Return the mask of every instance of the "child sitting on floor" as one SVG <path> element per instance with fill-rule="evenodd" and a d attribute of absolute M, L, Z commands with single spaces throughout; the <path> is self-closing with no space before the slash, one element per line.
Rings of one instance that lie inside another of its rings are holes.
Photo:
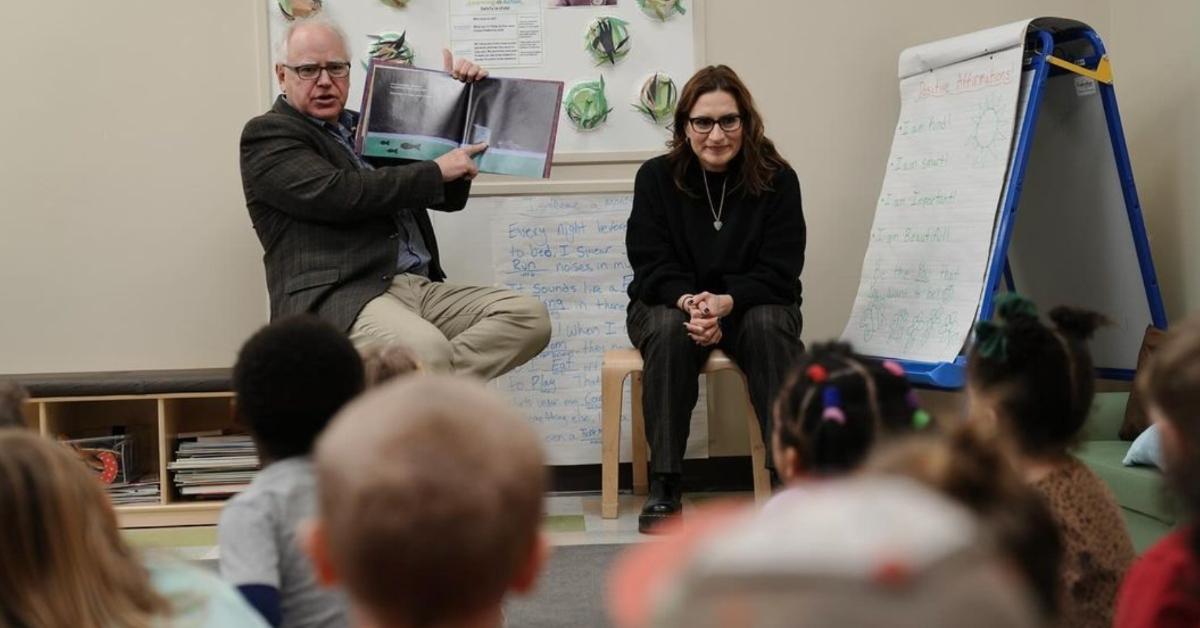
<path fill-rule="evenodd" d="M 1098 314 L 1059 306 L 1050 312 L 1053 328 L 1042 323 L 1033 302 L 1017 295 L 1007 294 L 998 299 L 996 320 L 979 322 L 968 359 L 967 385 L 971 419 L 994 425 L 1015 443 L 1017 468 L 1027 482 L 1042 494 L 1060 528 L 1065 548 L 1060 588 L 1063 593 L 1061 626 L 1087 628 L 1110 625 L 1117 588 L 1135 554 L 1116 500 L 1102 480 L 1069 452 L 1089 414 L 1094 392 L 1093 365 L 1085 343 L 1104 320 Z"/>
<path fill-rule="evenodd" d="M 921 482 L 963 505 L 976 514 L 1010 564 L 1023 575 L 1039 604 L 1043 618 L 1050 624 L 1056 621 L 1060 597 L 1059 578 L 1063 552 L 1062 543 L 1055 520 L 1038 492 L 1026 484 L 1012 462 L 1010 448 L 991 430 L 979 425 L 965 424 L 956 426 L 946 434 L 925 434 L 902 439 L 884 446 L 874 453 L 864 467 L 867 472 L 906 476 Z"/>
<path fill-rule="evenodd" d="M 1200 316 L 1193 316 L 1185 322 L 1172 327 L 1162 344 L 1139 373 L 1135 384 L 1144 399 L 1147 413 L 1158 427 L 1162 445 L 1166 478 L 1190 514 L 1190 521 L 1160 541 L 1133 564 L 1121 588 L 1116 609 L 1115 628 L 1180 628 L 1200 625 L 1200 498 Z"/>
<path fill-rule="evenodd" d="M 344 585 L 359 625 L 375 627 L 490 627 L 502 625 L 501 605 L 507 593 L 531 591 L 547 551 L 540 532 L 544 485 L 543 458 L 538 437 L 526 420 L 498 395 L 476 380 L 443 376 L 404 378 L 369 392 L 341 412 L 318 442 L 315 455 L 319 494 L 318 517 L 309 534 L 308 547 L 323 583 Z"/>
<path fill-rule="evenodd" d="M 154 626 L 187 626 L 196 628 L 265 627 L 265 623 L 230 586 L 208 572 L 166 556 L 144 559 L 127 544 L 117 525 L 116 514 L 100 482 L 71 450 L 28 429 L 1 429 L 0 434 L 0 548 L 0 627 L 147 628 Z"/>
<path fill-rule="evenodd" d="M 343 333 L 314 316 L 283 318 L 261 329 L 243 345 L 234 368 L 233 381 L 239 415 L 251 432 L 264 465 L 247 490 L 231 499 L 223 509 L 218 528 L 221 575 L 235 585 L 273 626 L 300 627 L 332 627 L 349 625 L 344 597 L 338 592 L 318 586 L 311 563 L 297 543 L 297 527 L 315 513 L 315 477 L 310 454 L 314 441 L 337 411 L 363 389 L 363 366 L 358 353 Z"/>
<path fill-rule="evenodd" d="M 893 361 L 880 361 L 855 355 L 848 344 L 841 343 L 817 344 L 794 368 L 775 401 L 772 442 L 775 463 L 785 484 L 795 489 L 807 479 L 834 477 L 854 471 L 866 458 L 876 444 L 897 436 L 934 429 L 932 417 L 923 410 L 900 365 Z M 784 489 L 773 501 L 788 499 L 792 491 Z"/>

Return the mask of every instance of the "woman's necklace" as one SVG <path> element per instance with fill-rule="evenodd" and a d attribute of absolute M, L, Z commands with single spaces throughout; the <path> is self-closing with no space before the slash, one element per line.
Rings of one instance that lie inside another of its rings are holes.
<path fill-rule="evenodd" d="M 722 228 L 723 224 L 721 218 L 723 214 L 723 209 L 725 198 L 726 188 L 728 176 L 723 179 L 721 197 L 719 207 L 714 207 L 712 202 L 705 170 L 701 168 L 704 179 L 706 194 L 710 211 L 714 219 L 713 224 L 714 229 L 718 231 Z"/>

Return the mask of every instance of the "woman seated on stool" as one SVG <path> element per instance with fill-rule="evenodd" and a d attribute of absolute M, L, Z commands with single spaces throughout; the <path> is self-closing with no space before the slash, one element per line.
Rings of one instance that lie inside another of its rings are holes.
<path fill-rule="evenodd" d="M 701 68 L 683 88 L 674 119 L 674 134 L 667 154 L 647 161 L 638 171 L 626 242 L 633 273 L 626 330 L 644 359 L 643 406 L 651 458 L 650 493 L 638 522 L 642 532 L 681 510 L 681 474 L 691 412 L 698 397 L 698 375 L 710 352 L 719 346 L 747 375 L 750 397 L 764 435 L 770 435 L 770 406 L 790 366 L 804 349 L 799 338 L 802 326 L 800 274 L 804 260 L 806 233 L 797 175 L 765 136 L 763 122 L 745 85 L 731 69 L 724 65 Z M 767 467 L 775 468 L 768 449 Z"/>

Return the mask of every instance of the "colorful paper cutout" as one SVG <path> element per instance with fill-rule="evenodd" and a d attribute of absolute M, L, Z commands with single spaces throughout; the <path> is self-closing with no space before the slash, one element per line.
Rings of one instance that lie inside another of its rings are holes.
<path fill-rule="evenodd" d="M 602 75 L 598 81 L 583 81 L 575 83 L 568 91 L 564 99 L 564 107 L 568 117 L 579 130 L 592 130 L 607 120 L 607 116 L 612 110 L 608 105 L 604 89 L 604 80 Z"/>
<path fill-rule="evenodd" d="M 599 66 L 605 63 L 615 64 L 629 54 L 630 46 L 630 38 L 627 27 L 628 23 L 618 18 L 609 16 L 603 16 L 595 19 L 589 26 L 586 36 L 585 47 L 597 61 Z"/>
<path fill-rule="evenodd" d="M 322 0 L 277 0 L 278 5 L 282 13 L 287 20 L 293 20 L 297 18 L 305 18 L 320 12 L 322 7 Z"/>
<path fill-rule="evenodd" d="M 676 15 L 682 15 L 686 13 L 682 0 L 637 0 L 639 7 L 649 16 L 665 21 Z"/>
<path fill-rule="evenodd" d="M 406 40 L 406 31 L 400 32 L 389 31 L 366 35 L 373 40 L 368 49 L 363 63 L 364 67 L 368 66 L 370 59 L 393 61 L 409 64 L 413 64 L 414 52 Z"/>
<path fill-rule="evenodd" d="M 666 124 L 672 120 L 678 99 L 678 89 L 672 78 L 663 72 L 656 72 L 645 79 L 639 92 L 637 102 L 632 106 L 656 124 Z"/>

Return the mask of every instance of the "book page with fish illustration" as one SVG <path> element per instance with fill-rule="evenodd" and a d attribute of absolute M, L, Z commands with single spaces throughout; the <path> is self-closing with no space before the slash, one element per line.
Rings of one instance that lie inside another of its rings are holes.
<path fill-rule="evenodd" d="M 465 132 L 465 123 L 469 100 L 469 86 L 443 72 L 415 68 L 397 63 L 373 62 L 369 68 L 361 118 L 357 134 L 359 151 L 363 156 L 415 160 L 434 159 L 460 146 Z"/>
<path fill-rule="evenodd" d="M 549 178 L 563 88 L 562 82 L 511 78 L 489 78 L 467 85 L 443 72 L 421 69 L 391 62 L 373 61 L 368 72 L 368 84 L 364 93 L 363 114 L 357 130 L 357 149 L 363 156 L 411 160 L 431 160 L 465 144 L 488 142 L 488 149 L 474 158 L 482 172 L 541 178 Z"/>
<path fill-rule="evenodd" d="M 557 132 L 558 115 L 563 91 L 563 82 L 506 78 L 488 78 L 472 84 L 469 107 L 465 126 L 466 134 L 464 144 L 488 142 L 487 150 L 475 158 L 480 170 L 485 172 L 518 176 L 549 178 Z"/>

